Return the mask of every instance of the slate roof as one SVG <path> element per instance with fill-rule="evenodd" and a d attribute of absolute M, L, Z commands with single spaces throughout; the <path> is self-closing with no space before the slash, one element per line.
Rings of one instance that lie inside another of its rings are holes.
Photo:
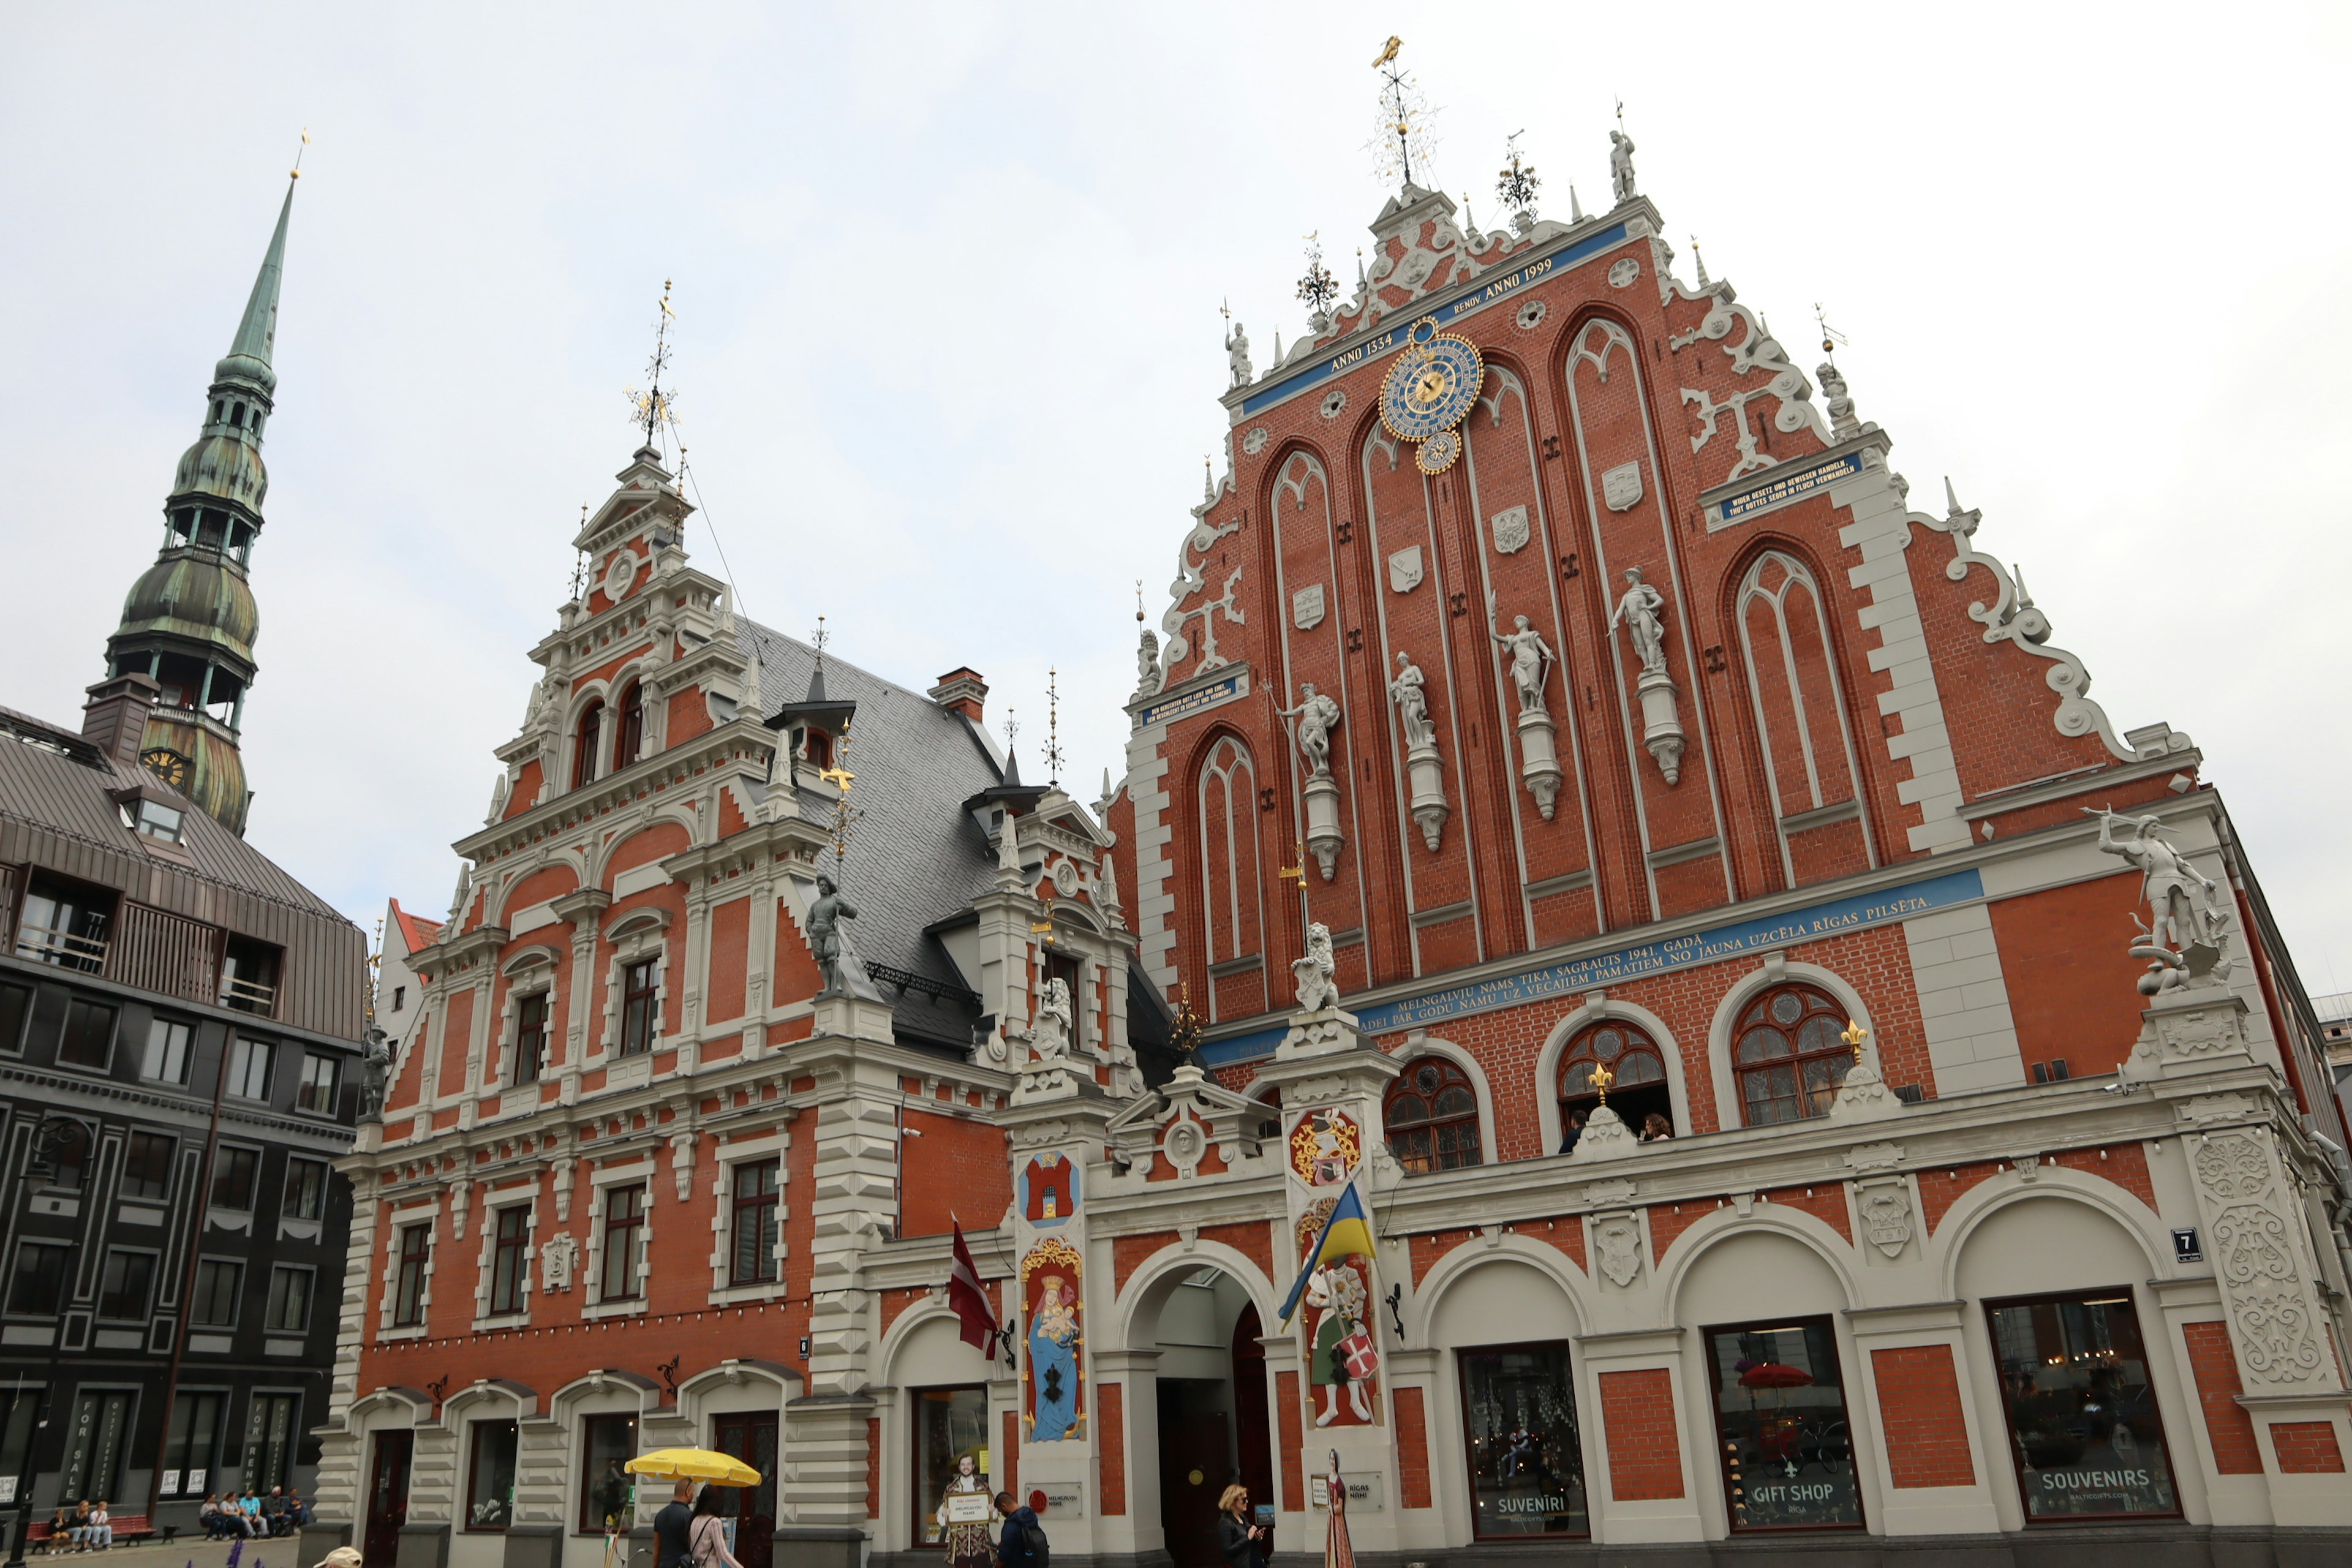
<path fill-rule="evenodd" d="M 962 804 L 1000 781 L 1001 768 L 978 725 L 921 694 L 828 654 L 824 661 L 827 698 L 857 704 L 845 763 L 855 776 L 851 800 L 860 812 L 844 863 L 842 892 L 860 912 L 847 928 L 854 949 L 868 964 L 882 963 L 961 990 L 965 983 L 942 946 L 924 928 L 966 909 L 992 885 L 995 860 L 984 834 Z M 804 696 L 816 664 L 813 647 L 737 616 L 738 646 L 759 662 L 765 718 Z M 898 1033 L 925 1041 L 964 1048 L 980 1015 L 976 1005 L 885 985 Z M 826 796 L 803 790 L 801 808 L 812 821 L 830 822 L 833 803 Z"/>
<path fill-rule="evenodd" d="M 6 708 L 0 708 L 0 820 L 12 821 L 85 845 L 105 858 L 118 857 L 122 877 L 110 879 L 114 886 L 138 889 L 159 863 L 141 849 L 136 834 L 125 825 L 109 791 L 132 785 L 158 785 L 160 781 L 143 769 L 118 764 L 72 731 Z M 182 845 L 194 863 L 193 871 L 171 865 L 169 873 L 194 877 L 345 926 L 347 919 L 247 843 L 183 796 Z"/>

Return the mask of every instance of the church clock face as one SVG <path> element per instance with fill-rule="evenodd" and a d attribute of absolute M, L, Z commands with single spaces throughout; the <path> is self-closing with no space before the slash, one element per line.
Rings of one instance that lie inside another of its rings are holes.
<path fill-rule="evenodd" d="M 1438 331 L 1434 318 L 1424 317 L 1411 327 L 1409 345 L 1402 351 L 1382 382 L 1380 406 L 1382 423 L 1399 439 L 1422 442 L 1451 429 L 1467 415 L 1483 389 L 1484 369 L 1477 348 L 1465 338 Z"/>
<path fill-rule="evenodd" d="M 192 768 L 191 760 L 169 747 L 155 747 L 141 752 L 140 761 L 149 771 L 173 789 L 184 789 Z"/>

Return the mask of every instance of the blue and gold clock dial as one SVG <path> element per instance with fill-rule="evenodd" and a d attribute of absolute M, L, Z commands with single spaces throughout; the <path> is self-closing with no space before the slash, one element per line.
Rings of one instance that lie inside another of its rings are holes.
<path fill-rule="evenodd" d="M 1436 331 L 1433 319 L 1426 318 L 1414 325 L 1410 344 L 1402 352 L 1383 380 L 1380 406 L 1383 424 L 1397 438 L 1421 442 L 1458 424 L 1470 412 L 1483 387 L 1484 367 L 1476 347 L 1466 339 Z"/>

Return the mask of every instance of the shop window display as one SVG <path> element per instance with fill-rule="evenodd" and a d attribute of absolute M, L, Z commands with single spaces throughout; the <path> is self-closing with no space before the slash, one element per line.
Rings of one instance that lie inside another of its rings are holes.
<path fill-rule="evenodd" d="M 1558 1342 L 1468 1349 L 1458 1352 L 1475 1535 L 1482 1540 L 1586 1535 L 1590 1525 L 1568 1346 Z"/>
<path fill-rule="evenodd" d="M 1858 1529 L 1864 1524 L 1834 1331 L 1830 1319 L 1818 1318 L 1708 1329 L 1706 1336 L 1727 1510 L 1734 1531 Z"/>
<path fill-rule="evenodd" d="M 2178 1515 L 2179 1509 L 2135 1308 L 2127 1288 L 2078 1295 L 1989 1302 L 1986 1308 L 2021 1493 L 2028 1521 Z"/>
<path fill-rule="evenodd" d="M 940 1545 L 944 1537 L 937 1515 L 960 1458 L 969 1455 L 975 1459 L 978 1475 L 987 1477 L 989 1465 L 987 1392 L 984 1386 L 920 1389 L 914 1393 L 915 1484 L 912 1493 L 919 1541 L 927 1545 Z"/>

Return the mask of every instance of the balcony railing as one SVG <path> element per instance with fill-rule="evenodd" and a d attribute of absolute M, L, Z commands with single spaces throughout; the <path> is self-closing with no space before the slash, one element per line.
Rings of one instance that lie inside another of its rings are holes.
<path fill-rule="evenodd" d="M 63 931 L 30 926 L 21 932 L 16 948 L 19 956 L 85 973 L 97 973 L 104 972 L 110 944 L 106 940 L 78 936 Z"/>
<path fill-rule="evenodd" d="M 214 978 L 221 973 L 223 932 L 217 928 L 152 907 L 127 901 L 122 905 L 107 976 L 137 988 L 196 1001 L 211 1001 Z"/>
<path fill-rule="evenodd" d="M 222 1005 L 263 1016 L 273 1016 L 278 990 L 276 986 L 251 982 L 223 974 L 219 1000 Z"/>

